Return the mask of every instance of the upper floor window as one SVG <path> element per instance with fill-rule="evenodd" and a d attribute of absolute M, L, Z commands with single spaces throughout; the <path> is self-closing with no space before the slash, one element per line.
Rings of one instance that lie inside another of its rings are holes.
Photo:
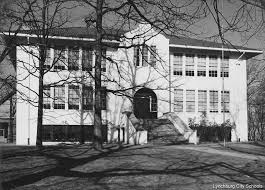
<path fill-rule="evenodd" d="M 83 49 L 82 52 L 82 70 L 85 71 L 92 71 L 92 70 L 93 64 L 92 66 L 93 60 L 93 51 L 89 49 Z"/>
<path fill-rule="evenodd" d="M 52 49 L 48 48 L 46 50 L 46 57 L 45 62 L 43 68 L 45 70 L 49 70 L 51 66 L 51 50 Z"/>
<path fill-rule="evenodd" d="M 186 63 L 185 72 L 186 76 L 194 76 L 194 64 L 195 66 L 194 55 L 192 54 L 187 54 L 186 57 Z"/>
<path fill-rule="evenodd" d="M 83 109 L 86 110 L 93 110 L 93 87 L 91 86 L 83 86 Z"/>
<path fill-rule="evenodd" d="M 210 91 L 210 112 L 218 112 L 218 91 Z"/>
<path fill-rule="evenodd" d="M 217 57 L 218 56 L 212 56 L 214 55 L 210 56 L 209 57 L 209 77 L 217 77 L 218 64 Z"/>
<path fill-rule="evenodd" d="M 221 99 L 222 108 L 221 112 L 229 112 L 230 97 L 230 95 L 229 91 L 221 91 L 221 96 L 222 94 Z"/>
<path fill-rule="evenodd" d="M 101 70 L 102 72 L 106 72 L 106 59 L 107 61 L 106 53 L 106 49 L 103 49 L 102 52 L 102 57 L 101 66 Z"/>
<path fill-rule="evenodd" d="M 49 109 L 51 108 L 50 95 L 50 86 L 44 85 L 43 88 L 43 108 L 45 109 Z"/>
<path fill-rule="evenodd" d="M 79 97 L 80 95 L 79 90 L 79 86 L 71 85 L 70 85 L 68 89 L 68 108 L 71 109 L 77 109 L 78 111 L 79 107 Z"/>
<path fill-rule="evenodd" d="M 183 112 L 183 90 L 181 89 L 174 89 L 174 111 L 177 112 Z"/>
<path fill-rule="evenodd" d="M 198 55 L 197 71 L 197 76 L 206 76 L 206 55 Z"/>
<path fill-rule="evenodd" d="M 221 71 L 220 76 L 223 77 L 229 77 L 229 57 L 224 57 L 223 61 L 221 58 Z"/>
<path fill-rule="evenodd" d="M 102 87 L 100 92 L 101 100 L 101 108 L 102 110 L 106 110 L 107 106 L 107 92 L 106 87 Z"/>
<path fill-rule="evenodd" d="M 74 70 L 78 70 L 79 68 L 79 50 L 78 46 L 77 48 L 70 47 L 68 50 L 68 70 L 70 71 Z"/>
<path fill-rule="evenodd" d="M 54 52 L 54 62 L 53 60 L 54 65 L 54 69 L 57 70 L 63 70 L 65 69 L 66 61 L 66 51 L 64 47 L 57 47 L 59 46 L 55 47 Z"/>
<path fill-rule="evenodd" d="M 198 110 L 199 112 L 203 112 L 207 111 L 207 91 L 205 90 L 198 90 Z"/>
<path fill-rule="evenodd" d="M 186 90 L 186 112 L 195 112 L 195 90 Z"/>
<path fill-rule="evenodd" d="M 54 109 L 65 109 L 65 87 L 63 86 L 55 86 L 54 89 Z"/>
<path fill-rule="evenodd" d="M 178 53 L 175 53 L 173 57 L 173 75 L 177 75 L 182 76 L 182 66 L 183 68 L 182 54 Z"/>
<path fill-rule="evenodd" d="M 155 66 L 156 62 L 156 56 L 157 52 L 156 50 L 156 46 L 152 45 L 153 46 L 148 46 L 144 44 L 143 46 L 135 46 L 134 49 L 134 64 L 137 66 L 144 66 L 144 67 L 149 65 L 154 66 Z"/>

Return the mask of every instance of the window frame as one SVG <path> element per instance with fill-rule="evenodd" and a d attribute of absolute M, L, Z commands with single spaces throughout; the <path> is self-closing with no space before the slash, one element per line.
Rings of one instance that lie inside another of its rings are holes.
<path fill-rule="evenodd" d="M 65 101 L 66 97 L 65 94 L 66 96 L 65 91 L 65 86 L 63 85 L 57 85 L 59 86 L 54 86 L 54 95 L 53 108 L 56 109 L 65 109 Z M 61 88 L 63 93 L 62 92 L 63 97 L 60 97 L 60 93 L 59 89 Z M 59 95 L 58 93 L 58 97 L 56 93 L 57 92 L 56 90 L 58 89 Z M 56 103 L 57 102 L 59 103 Z"/>
<path fill-rule="evenodd" d="M 206 75 L 206 69 L 207 71 L 206 66 L 207 65 L 206 60 L 207 56 L 205 55 L 200 54 L 198 55 L 197 56 L 197 76 L 201 77 L 205 77 Z M 204 57 L 203 61 L 204 60 L 203 62 L 202 60 L 203 56 Z"/>
<path fill-rule="evenodd" d="M 186 90 L 186 112 L 193 113 L 195 112 L 195 90 Z M 194 94 L 188 94 L 188 92 L 192 92 Z M 188 96 L 192 96 L 191 97 L 189 100 Z M 192 109 L 189 108 L 192 107 Z"/>
<path fill-rule="evenodd" d="M 183 53 L 174 53 L 173 56 L 173 75 L 179 76 L 183 76 Z"/>
<path fill-rule="evenodd" d="M 185 57 L 186 57 L 185 66 L 185 76 L 195 76 L 195 55 L 193 54 L 186 54 Z M 191 62 L 189 61 L 188 63 L 188 57 L 191 58 L 193 58 Z"/>
<path fill-rule="evenodd" d="M 93 91 L 93 87 L 91 86 L 83 85 L 82 88 L 82 99 L 83 97 L 82 103 L 83 105 L 82 106 L 83 110 L 93 110 L 94 102 L 93 93 L 94 95 Z"/>
<path fill-rule="evenodd" d="M 225 78 L 229 77 L 229 60 L 230 60 L 228 56 L 225 56 L 223 60 L 221 59 L 220 73 L 220 77 L 225 77 Z"/>
<path fill-rule="evenodd" d="M 79 47 L 68 47 L 68 52 L 67 50 L 68 54 L 68 71 L 75 71 L 79 70 L 79 58 L 80 60 L 79 51 Z"/>
<path fill-rule="evenodd" d="M 222 114 L 223 112 L 228 113 L 230 112 L 230 91 L 226 90 L 222 91 L 221 92 L 221 110 Z M 227 94 L 228 98 L 225 97 L 225 94 Z"/>
<path fill-rule="evenodd" d="M 82 67 L 82 71 L 90 71 L 90 73 L 93 69 L 93 50 L 89 48 L 82 48 L 82 58 L 81 63 Z M 88 66 L 85 66 L 86 65 Z"/>
<path fill-rule="evenodd" d="M 51 87 L 48 85 L 43 85 L 43 109 L 51 109 Z"/>
<path fill-rule="evenodd" d="M 218 56 L 216 55 L 210 55 L 209 58 L 209 77 L 218 77 Z M 216 58 L 214 59 L 211 58 Z M 212 61 L 215 60 L 214 62 Z"/>
<path fill-rule="evenodd" d="M 207 90 L 198 90 L 198 112 L 207 112 Z"/>
<path fill-rule="evenodd" d="M 210 108 L 209 112 L 214 113 L 218 113 L 219 111 L 219 98 L 218 91 L 216 90 L 210 90 L 209 93 L 209 102 Z"/>
<path fill-rule="evenodd" d="M 79 110 L 80 93 L 80 89 L 78 85 L 69 85 L 68 88 L 68 109 L 75 110 Z"/>
<path fill-rule="evenodd" d="M 157 60 L 156 53 L 157 55 L 157 50 L 156 45 L 150 45 L 150 46 L 146 44 L 141 44 L 143 45 L 137 44 L 139 45 L 134 46 L 133 59 L 134 65 L 137 67 L 149 67 L 147 66 L 155 67 Z"/>
<path fill-rule="evenodd" d="M 55 46 L 54 49 L 53 67 L 53 68 L 55 71 L 66 70 L 66 65 L 67 59 L 66 54 L 67 52 L 67 48 L 63 46 Z M 58 54 L 57 53 L 59 51 L 61 52 Z M 59 56 L 58 58 L 57 55 Z"/>
<path fill-rule="evenodd" d="M 184 96 L 183 92 L 184 93 L 183 89 L 174 89 L 174 112 L 183 112 L 184 108 Z"/>

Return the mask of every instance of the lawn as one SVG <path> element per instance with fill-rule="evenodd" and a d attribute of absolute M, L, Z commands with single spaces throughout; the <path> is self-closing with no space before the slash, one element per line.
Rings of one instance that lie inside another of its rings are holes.
<path fill-rule="evenodd" d="M 106 145 L 104 151 L 97 151 L 92 149 L 90 145 L 71 145 L 49 146 L 40 151 L 34 147 L 12 146 L 1 146 L 1 162 L 0 169 L 3 189 L 25 189 L 29 190 L 36 189 L 46 190 L 55 189 L 73 190 L 78 189 L 157 189 L 178 189 L 182 190 L 189 189 L 218 189 L 218 185 L 226 185 L 226 187 L 239 187 L 249 189 L 254 186 L 258 189 L 265 189 L 265 148 L 264 144 L 229 144 L 227 148 L 217 144 L 209 145 L 182 145 L 162 146 L 156 145 L 134 146 L 127 146 L 119 147 L 116 145 Z"/>

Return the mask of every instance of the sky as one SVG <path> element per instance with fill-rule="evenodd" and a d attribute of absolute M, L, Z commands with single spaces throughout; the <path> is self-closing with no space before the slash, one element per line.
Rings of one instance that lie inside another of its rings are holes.
<path fill-rule="evenodd" d="M 248 41 L 249 35 L 253 33 L 253 31 L 249 33 L 245 33 L 231 32 L 225 34 L 225 38 L 229 40 L 232 44 L 256 49 L 265 50 L 265 35 L 263 30 L 252 36 Z M 202 33 L 200 36 L 202 38 L 211 36 L 217 32 L 217 26 L 213 19 L 213 17 L 209 17 L 196 24 L 193 29 L 197 32 Z M 85 26 L 84 18 L 88 15 L 90 11 L 87 8 L 83 7 L 78 7 L 73 10 L 71 14 L 72 20 L 72 22 L 68 25 L 71 26 Z M 225 1 L 219 1 L 221 2 L 219 6 L 221 11 L 228 19 L 233 17 L 235 15 L 236 11 L 239 7 L 239 1 L 229 1 L 223 0 Z"/>

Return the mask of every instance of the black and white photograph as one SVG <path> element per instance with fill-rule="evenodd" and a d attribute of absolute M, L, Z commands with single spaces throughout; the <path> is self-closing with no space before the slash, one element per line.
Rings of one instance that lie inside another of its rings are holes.
<path fill-rule="evenodd" d="M 188 190 L 265 189 L 265 0 L 0 0 L 0 190 L 180 190 Z"/>

